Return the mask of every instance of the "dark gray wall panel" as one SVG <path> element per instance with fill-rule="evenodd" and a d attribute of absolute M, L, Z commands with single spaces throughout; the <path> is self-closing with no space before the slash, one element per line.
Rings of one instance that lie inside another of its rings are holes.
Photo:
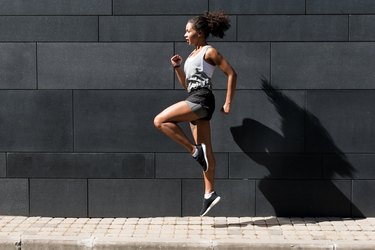
<path fill-rule="evenodd" d="M 118 16 L 114 17 L 100 17 L 99 21 L 100 31 L 99 38 L 100 36 L 100 41 L 135 41 L 139 42 L 148 41 L 185 41 L 184 35 L 185 33 L 185 28 L 188 21 L 192 16 Z M 231 28 L 226 33 L 224 41 L 234 41 L 236 38 L 236 28 Z M 233 27 L 235 27 L 235 20 L 232 20 Z"/>
<path fill-rule="evenodd" d="M 272 67 L 271 73 L 273 82 L 280 88 L 304 89 L 373 89 L 375 77 L 373 71 L 375 64 L 375 44 L 369 43 L 278 43 L 272 45 L 271 51 L 272 55 L 271 61 Z"/>
<path fill-rule="evenodd" d="M 0 177 L 6 177 L 7 165 L 7 155 L 5 153 L 1 153 L 3 154 L 0 154 Z"/>
<path fill-rule="evenodd" d="M 113 0 L 114 15 L 161 15 L 174 14 L 172 15 L 181 14 L 194 14 L 198 15 L 202 13 L 207 10 L 208 6 L 208 0 L 181 0 L 177 1 L 173 0 L 141 0 L 143 1 L 135 0 Z"/>
<path fill-rule="evenodd" d="M 140 179 L 122 180 L 117 180 L 109 179 L 107 180 L 89 180 L 89 217 L 144 217 L 167 216 L 181 216 L 181 180 L 144 180 Z"/>
<path fill-rule="evenodd" d="M 72 95 L 71 91 L 50 91 L 4 90 L 0 92 L 0 119 L 2 126 L 0 133 L 0 151 L 43 151 L 54 152 L 59 151 L 61 152 L 72 151 L 73 142 L 72 133 Z"/>
<path fill-rule="evenodd" d="M 0 210 L 2 215 L 20 215 L 29 216 L 29 196 L 28 179 L 0 179 Z"/>
<path fill-rule="evenodd" d="M 210 211 L 209 216 L 226 216 L 224 217 L 233 216 L 255 216 L 255 181 L 247 180 L 215 180 L 215 189 L 221 198 L 221 202 Z M 204 194 L 204 189 L 203 180 L 188 180 L 183 180 L 182 193 L 183 194 L 182 203 L 183 208 L 182 213 L 183 216 L 198 216 L 202 205 Z"/>
<path fill-rule="evenodd" d="M 224 56 L 238 74 L 236 89 L 260 89 L 260 77 L 263 76 L 269 77 L 270 73 L 270 43 L 252 43 L 212 42 L 211 45 L 218 50 L 218 52 Z M 227 78 L 221 70 L 217 67 L 214 75 L 212 79 L 214 89 L 227 89 Z M 181 55 L 185 61 L 194 48 L 182 43 L 177 43 L 176 46 L 175 53 Z M 176 83 L 176 88 L 182 88 L 176 77 L 175 85 Z"/>
<path fill-rule="evenodd" d="M 184 152 L 184 149 L 155 128 L 153 123 L 154 117 L 164 109 L 173 104 L 186 98 L 186 94 L 182 91 L 158 91 L 157 93 L 150 91 L 82 91 L 74 92 L 75 114 L 75 151 L 80 152 L 180 152 Z"/>
<path fill-rule="evenodd" d="M 317 179 L 322 178 L 321 156 L 317 155 L 279 154 L 251 153 L 231 153 L 229 156 L 229 178 L 246 178 L 259 179 L 263 178 L 272 179 Z"/>
<path fill-rule="evenodd" d="M 278 95 L 268 98 L 264 91 L 248 91 L 243 90 L 237 91 L 233 102 L 231 106 L 231 112 L 228 116 L 224 115 L 219 111 L 225 100 L 225 91 L 215 91 L 216 95 L 216 110 L 211 124 L 212 130 L 212 139 L 214 147 L 217 152 L 261 152 L 265 153 L 272 152 L 302 152 L 304 149 L 304 140 L 303 136 L 304 130 L 304 104 L 305 96 L 303 91 L 283 91 L 280 96 Z"/>
<path fill-rule="evenodd" d="M 332 1 L 322 0 L 306 0 L 306 10 L 307 14 L 348 14 L 353 13 L 357 14 L 366 13 L 375 13 L 375 2 L 371 0 L 338 0 Z"/>
<path fill-rule="evenodd" d="M 223 10 L 229 14 L 305 14 L 305 0 L 286 0 L 282 1 L 276 0 L 239 0 L 235 1 L 219 0 L 209 0 L 209 4 L 210 10 Z"/>
<path fill-rule="evenodd" d="M 272 16 L 268 15 L 258 16 L 238 16 L 238 41 L 348 41 L 348 16 L 331 15 L 327 16 L 321 15 L 314 15 L 310 16 L 304 15 L 293 15 L 289 16 L 281 15 L 276 15 Z"/>
<path fill-rule="evenodd" d="M 0 88 L 3 89 L 36 89 L 36 48 L 35 44 L 21 43 L 14 44 L 8 43 L 0 43 Z"/>
<path fill-rule="evenodd" d="M 0 3 L 0 15 L 112 15 L 112 5 L 111 0 L 2 0 Z"/>
<path fill-rule="evenodd" d="M 336 170 L 332 178 L 339 179 L 375 179 L 375 169 L 374 165 L 375 159 L 375 154 L 347 154 L 343 155 L 333 154 L 325 154 L 323 160 L 323 169 L 325 177 L 329 177 L 332 169 Z"/>
<path fill-rule="evenodd" d="M 349 22 L 350 20 L 349 27 L 350 41 L 375 41 L 375 35 L 373 31 L 374 31 L 375 27 L 375 16 L 373 15 L 353 15 L 349 17 Z M 374 5 L 375 7 L 375 3 L 374 1 Z"/>
<path fill-rule="evenodd" d="M 369 153 L 374 152 L 375 146 L 375 142 L 373 139 L 375 135 L 375 107 L 374 103 L 375 97 L 375 91 L 369 90 L 343 91 L 337 90 L 327 91 L 308 91 L 307 102 L 307 109 L 316 117 L 311 122 L 307 121 L 306 126 L 306 146 L 308 151 L 313 152 L 328 152 L 338 154 L 354 152 L 362 153 Z"/>
<path fill-rule="evenodd" d="M 300 180 L 270 180 L 265 179 L 257 181 L 256 208 L 256 216 L 275 215 L 283 217 L 295 216 L 320 217 L 328 216 L 351 217 L 351 209 L 352 205 L 350 200 L 351 194 L 351 181 L 340 181 Z"/>
<path fill-rule="evenodd" d="M 200 165 L 193 159 L 189 153 L 180 154 L 178 153 L 160 153 L 156 154 L 155 161 L 156 178 L 202 178 L 202 169 Z M 215 177 L 218 178 L 228 178 L 228 155 L 223 153 L 215 153 L 214 155 L 216 160 Z"/>
<path fill-rule="evenodd" d="M 87 180 L 57 179 L 30 179 L 30 216 L 39 216 L 70 217 L 87 217 Z"/>
<path fill-rule="evenodd" d="M 0 41 L 98 41 L 98 17 L 59 16 L 0 16 Z"/>
<path fill-rule="evenodd" d="M 353 209 L 353 216 L 357 217 L 361 217 L 361 215 L 363 215 L 367 217 L 371 217 L 375 216 L 375 200 L 373 197 L 373 195 L 375 191 L 375 180 L 357 180 L 353 181 L 353 202 L 357 208 Z"/>
<path fill-rule="evenodd" d="M 16 154 L 8 154 L 7 165 L 7 177 L 14 177 L 41 178 L 154 178 L 154 154 L 61 154 Z"/>
<path fill-rule="evenodd" d="M 173 89 L 173 76 L 172 69 L 170 65 L 170 57 L 173 52 L 173 44 L 151 43 L 128 43 L 124 44 L 100 43 L 66 43 L 48 44 L 38 44 L 38 49 L 39 87 L 43 89 Z"/>

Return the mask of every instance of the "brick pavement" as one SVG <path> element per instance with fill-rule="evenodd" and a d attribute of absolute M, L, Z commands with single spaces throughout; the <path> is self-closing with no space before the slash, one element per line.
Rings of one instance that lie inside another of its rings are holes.
<path fill-rule="evenodd" d="M 242 242 L 263 242 L 274 243 L 281 242 L 285 243 L 300 242 L 325 242 L 334 244 L 342 242 L 355 244 L 364 243 L 368 244 L 375 249 L 375 218 L 358 219 L 334 218 L 292 218 L 270 217 L 169 217 L 143 218 L 61 218 L 39 217 L 0 216 L 0 239 L 20 239 L 21 245 L 23 239 L 61 240 L 66 239 L 81 239 L 81 243 L 88 239 L 92 241 L 99 239 L 108 239 L 112 242 L 138 241 L 137 242 L 157 240 L 162 241 L 174 241 L 193 242 L 223 240 Z"/>

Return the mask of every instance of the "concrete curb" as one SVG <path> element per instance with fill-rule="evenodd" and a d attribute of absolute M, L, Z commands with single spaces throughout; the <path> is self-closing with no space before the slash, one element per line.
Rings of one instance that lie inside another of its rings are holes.
<path fill-rule="evenodd" d="M 356 242 L 350 241 L 340 241 L 336 242 L 328 241 L 302 241 L 304 240 L 296 241 L 280 241 L 240 240 L 204 240 L 200 239 L 194 240 L 180 239 L 182 240 L 174 239 L 170 240 L 162 239 L 143 239 L 125 238 L 103 237 L 89 237 L 53 236 L 43 237 L 39 236 L 25 235 L 20 238 L 16 237 L 0 238 L 0 250 L 24 250 L 45 250 L 49 249 L 58 250 L 121 250 L 132 250 L 136 249 L 149 250 L 154 249 L 183 250 L 262 250 L 355 250 L 375 250 L 375 241 Z"/>

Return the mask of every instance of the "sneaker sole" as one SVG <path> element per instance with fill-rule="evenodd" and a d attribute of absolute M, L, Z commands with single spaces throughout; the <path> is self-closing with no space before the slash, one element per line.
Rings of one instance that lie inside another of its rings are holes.
<path fill-rule="evenodd" d="M 209 168 L 207 156 L 206 145 L 202 143 L 203 144 L 201 144 L 204 155 L 204 156 L 206 163 L 207 169 L 203 171 L 206 172 L 207 172 Z"/>
<path fill-rule="evenodd" d="M 205 216 L 212 208 L 213 207 L 221 200 L 221 198 L 219 195 L 211 204 L 205 212 L 201 215 L 199 216 L 201 217 Z"/>

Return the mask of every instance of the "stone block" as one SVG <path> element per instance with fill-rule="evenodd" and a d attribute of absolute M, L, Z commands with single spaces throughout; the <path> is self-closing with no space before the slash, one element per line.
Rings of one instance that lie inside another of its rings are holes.
<path fill-rule="evenodd" d="M 280 88 L 295 89 L 374 89 L 374 79 L 373 70 L 375 63 L 375 45 L 371 43 L 318 43 L 282 43 L 272 44 L 271 51 L 272 56 L 271 60 L 272 68 L 271 72 L 272 78 L 272 82 Z"/>
<path fill-rule="evenodd" d="M 71 91 L 66 91 L 40 90 L 36 91 L 30 90 L 4 90 L 0 92 L 0 118 L 2 121 L 2 128 L 0 132 L 0 151 L 45 151 L 49 152 L 57 151 L 64 152 L 73 150 L 72 112 L 72 95 Z"/>
<path fill-rule="evenodd" d="M 280 217 L 351 217 L 351 212 L 352 204 L 350 199 L 351 195 L 351 181 L 311 180 L 269 180 L 266 178 L 257 181 L 256 198 L 256 216 L 267 216 L 274 215 Z"/>
<path fill-rule="evenodd" d="M 0 15 L 112 15 L 112 4 L 111 0 L 44 0 L 2 0 L 0 3 Z"/>
<path fill-rule="evenodd" d="M 89 181 L 89 217 L 146 217 L 169 216 L 181 216 L 181 184 L 180 180 L 145 180 L 139 179 L 117 180 L 112 179 L 104 180 L 98 180 L 94 179 Z"/>
<path fill-rule="evenodd" d="M 323 177 L 322 168 L 322 157 L 318 155 L 298 154 L 262 153 L 231 153 L 229 156 L 229 178 L 240 178 L 259 179 L 263 178 L 272 179 L 318 179 Z"/>
<path fill-rule="evenodd" d="M 227 217 L 234 216 L 255 216 L 255 181 L 251 180 L 215 180 L 215 189 L 222 200 L 206 215 L 218 217 L 221 216 Z M 201 210 L 204 193 L 204 188 L 203 179 L 201 180 L 183 180 L 182 188 L 183 194 L 182 201 L 183 211 L 182 209 L 183 216 L 199 216 L 200 210 Z"/>
<path fill-rule="evenodd" d="M 2 178 L 4 179 L 0 179 L 0 197 L 1 201 L 0 206 L 0 210 L 2 215 L 25 216 L 29 216 L 29 185 L 27 179 L 18 179 L 14 178 L 12 179 L 8 179 Z"/>
<path fill-rule="evenodd" d="M 306 13 L 309 14 L 367 14 L 365 13 L 371 14 L 375 13 L 375 2 L 371 0 L 336 0 L 332 1 L 320 0 L 306 0 Z"/>
<path fill-rule="evenodd" d="M 373 139 L 374 130 L 375 112 L 374 99 L 375 91 L 371 90 L 309 90 L 307 97 L 307 109 L 312 115 L 306 121 L 306 150 L 310 152 L 319 152 L 332 153 L 338 155 L 346 153 L 374 153 L 375 143 Z"/>
<path fill-rule="evenodd" d="M 157 153 L 155 160 L 156 178 L 202 178 L 202 169 L 200 165 L 193 159 L 189 153 Z M 228 155 L 224 153 L 214 153 L 216 161 L 215 176 L 217 178 L 228 178 Z"/>
<path fill-rule="evenodd" d="M 348 16 L 332 15 L 253 15 L 245 16 L 238 16 L 238 41 L 348 41 Z"/>
<path fill-rule="evenodd" d="M 135 0 L 114 0 L 113 3 L 114 15 L 181 15 L 194 14 L 198 15 L 202 13 L 207 10 L 208 0 L 182 0 L 178 1 L 170 0 L 145 0 L 141 1 Z"/>
<path fill-rule="evenodd" d="M 14 42 L 33 42 L 37 41 L 44 42 L 50 41 L 54 42 L 59 41 L 65 42 L 92 41 L 98 41 L 98 17 L 92 16 L 0 16 L 0 41 L 3 42 L 9 41 Z"/>
<path fill-rule="evenodd" d="M 79 179 L 30 179 L 30 216 L 70 217 L 87 217 L 87 180 Z"/>
<path fill-rule="evenodd" d="M 36 89 L 36 48 L 35 44 L 23 43 L 1 43 L 0 46 L 0 89 Z"/>
<path fill-rule="evenodd" d="M 235 1 L 217 0 L 209 0 L 209 4 L 210 10 L 223 10 L 229 14 L 305 14 L 305 1 L 301 0 L 286 0 L 282 1 L 276 0 L 239 0 Z"/>
<path fill-rule="evenodd" d="M 173 71 L 170 65 L 170 59 L 173 49 L 172 44 L 152 43 L 60 43 L 48 44 L 38 44 L 38 71 L 39 87 L 49 89 L 173 89 Z"/>
<path fill-rule="evenodd" d="M 154 158 L 153 154 L 115 154 L 117 153 L 102 154 L 88 153 L 84 154 L 50 153 L 46 154 L 28 153 L 23 154 L 19 153 L 9 153 L 7 161 L 7 177 L 14 177 L 37 178 L 121 178 L 154 178 Z"/>

